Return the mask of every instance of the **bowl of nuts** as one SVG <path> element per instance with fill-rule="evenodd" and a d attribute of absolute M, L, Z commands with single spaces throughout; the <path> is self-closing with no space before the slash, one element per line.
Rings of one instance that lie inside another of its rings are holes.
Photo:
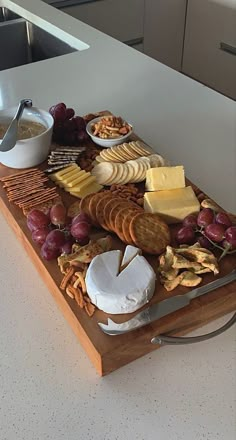
<path fill-rule="evenodd" d="M 95 144 L 108 148 L 122 143 L 128 139 L 131 135 L 133 131 L 132 125 L 125 121 L 119 116 L 107 115 L 109 116 L 104 116 L 98 117 L 92 120 L 87 124 L 86 129 L 87 132 Z"/>

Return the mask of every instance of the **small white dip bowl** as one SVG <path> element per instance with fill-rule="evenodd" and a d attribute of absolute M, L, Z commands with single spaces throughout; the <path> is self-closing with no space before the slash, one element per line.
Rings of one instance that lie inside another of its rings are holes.
<path fill-rule="evenodd" d="M 127 123 L 130 127 L 130 131 L 128 133 L 117 138 L 100 138 L 100 137 L 93 134 L 92 127 L 95 123 L 101 120 L 101 119 L 105 117 L 103 116 L 95 118 L 89 122 L 88 123 L 86 127 L 86 130 L 89 136 L 90 136 L 94 143 L 100 146 L 107 148 L 109 148 L 113 146 L 121 144 L 124 142 L 126 142 L 131 135 L 133 131 L 133 128 L 131 124 Z"/>
<path fill-rule="evenodd" d="M 0 162 L 4 165 L 13 168 L 29 168 L 40 164 L 47 158 L 50 148 L 51 143 L 54 120 L 50 113 L 44 110 L 39 109 L 35 107 L 26 107 L 21 117 L 21 121 L 31 121 L 42 124 L 46 127 L 45 131 L 37 136 L 17 141 L 15 146 L 10 150 L 6 152 L 0 152 Z M 13 107 L 0 111 L 0 124 L 5 124 L 9 125 L 15 114 L 18 107 Z M 0 143 L 1 145 L 1 138 Z"/>

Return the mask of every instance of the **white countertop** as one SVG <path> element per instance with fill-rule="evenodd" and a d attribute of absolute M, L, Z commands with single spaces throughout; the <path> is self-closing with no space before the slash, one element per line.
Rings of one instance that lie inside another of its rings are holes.
<path fill-rule="evenodd" d="M 28 257 L 1 215 L 0 218 L 0 278 L 1 282 L 0 333 L 0 398 L 0 440 L 72 440 L 76 439 L 101 440 L 131 439 L 136 440 L 233 440 L 236 436 L 236 349 L 235 327 L 210 341 L 191 346 L 165 347 L 126 366 L 104 378 L 99 377 Z M 63 101 L 81 114 L 108 108 L 133 122 L 137 133 L 174 163 L 184 163 L 187 175 L 227 209 L 236 210 L 235 186 L 236 166 L 236 104 L 232 101 L 91 28 L 36 0 L 0 0 L 0 4 L 11 8 L 57 35 L 62 35 L 59 29 L 63 27 L 63 38 L 81 47 L 87 44 L 89 49 L 50 60 L 0 72 L 0 108 L 14 105 L 23 97 L 31 97 L 35 105 L 46 109 L 57 101 Z M 217 320 L 194 334 L 211 331 L 224 323 L 230 316 Z"/>

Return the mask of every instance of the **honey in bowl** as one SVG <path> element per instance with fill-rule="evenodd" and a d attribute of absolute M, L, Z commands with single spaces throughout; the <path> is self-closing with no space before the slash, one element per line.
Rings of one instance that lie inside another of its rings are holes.
<path fill-rule="evenodd" d="M 33 121 L 27 120 L 21 120 L 18 125 L 18 134 L 17 138 L 18 140 L 22 140 L 32 138 L 41 134 L 47 130 L 47 126 L 46 128 L 43 124 Z M 0 123 L 0 138 L 1 140 L 4 136 L 9 126 L 9 124 L 4 124 Z"/>

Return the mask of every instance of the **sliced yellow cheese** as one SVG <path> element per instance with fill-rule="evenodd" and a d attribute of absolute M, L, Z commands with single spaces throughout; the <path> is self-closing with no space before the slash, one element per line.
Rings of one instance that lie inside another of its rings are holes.
<path fill-rule="evenodd" d="M 79 198 L 82 198 L 88 195 L 89 194 L 96 193 L 102 189 L 103 187 L 99 184 L 95 182 L 92 182 L 87 186 L 79 190 L 75 191 L 71 190 L 70 193 L 72 195 Z"/>
<path fill-rule="evenodd" d="M 75 186 L 84 180 L 88 177 L 92 175 L 88 172 L 86 172 L 83 170 L 79 172 L 76 178 L 69 182 L 67 185 L 70 189 L 71 186 L 71 188 Z"/>
<path fill-rule="evenodd" d="M 80 191 L 87 186 L 94 182 L 96 182 L 96 177 L 91 175 L 84 180 L 76 185 L 72 187 L 65 186 L 64 189 L 69 192 L 72 190 L 74 192 Z"/>
<path fill-rule="evenodd" d="M 146 212 L 157 213 L 169 224 L 181 222 L 187 215 L 192 214 L 198 213 L 200 209 L 200 204 L 191 186 L 178 189 L 168 190 L 149 192 L 144 193 L 144 208 Z"/>
<path fill-rule="evenodd" d="M 183 188 L 185 187 L 185 177 L 184 170 L 183 166 L 175 166 L 171 167 L 161 167 L 151 168 L 146 171 L 146 190 L 150 191 L 165 190 Z"/>
<path fill-rule="evenodd" d="M 66 167 L 59 171 L 50 175 L 51 180 L 56 181 L 62 176 L 76 169 L 77 167 L 78 169 L 78 165 L 77 164 L 73 164 L 73 165 Z"/>
<path fill-rule="evenodd" d="M 65 185 L 70 184 L 68 183 L 76 179 L 78 176 L 81 170 L 79 167 L 78 168 L 70 173 L 67 174 L 61 177 L 59 180 L 61 182 Z"/>

